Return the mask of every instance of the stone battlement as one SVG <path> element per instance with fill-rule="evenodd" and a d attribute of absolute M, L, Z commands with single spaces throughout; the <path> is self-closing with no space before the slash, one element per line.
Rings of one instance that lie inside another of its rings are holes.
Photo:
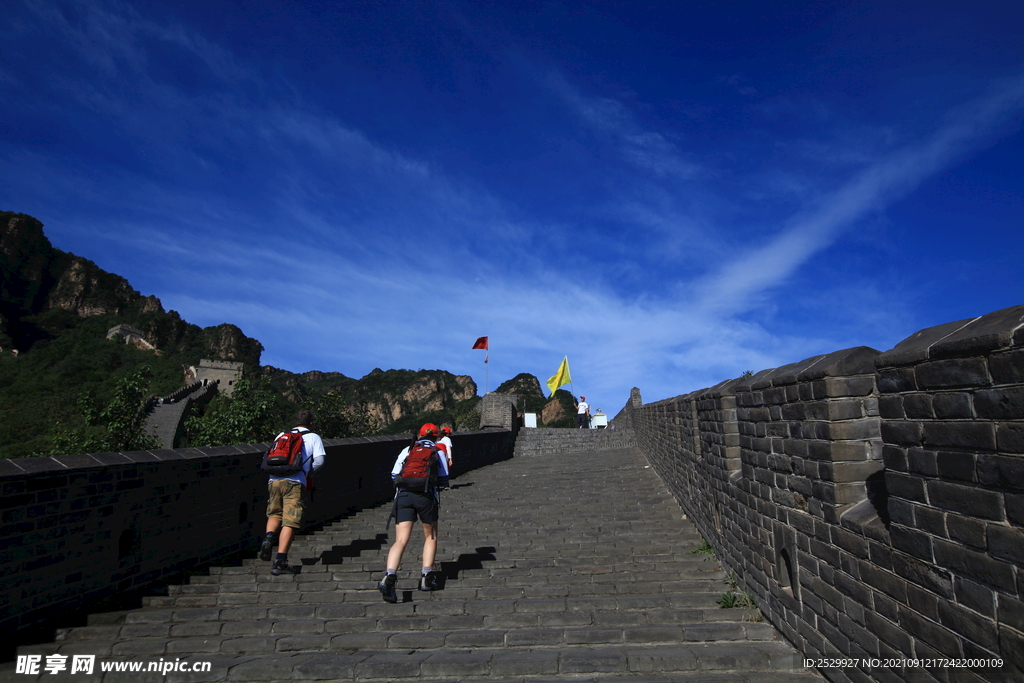
<path fill-rule="evenodd" d="M 1004 669 L 915 671 L 916 680 L 1024 680 L 1024 305 L 920 331 L 885 353 L 862 347 L 838 351 L 643 406 L 636 391 L 614 422 L 633 425 L 637 442 L 700 531 L 753 595 L 771 622 L 808 657 L 834 657 L 1003 658 Z M 834 681 L 875 680 L 880 671 L 826 669 L 821 672 Z M 906 680 L 904 671 L 877 680 Z"/>

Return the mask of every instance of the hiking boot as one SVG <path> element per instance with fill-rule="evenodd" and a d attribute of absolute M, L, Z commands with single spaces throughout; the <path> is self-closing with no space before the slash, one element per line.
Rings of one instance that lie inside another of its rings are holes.
<path fill-rule="evenodd" d="M 270 561 L 272 556 L 273 548 L 275 539 L 265 537 L 260 547 L 259 554 L 259 559 L 262 561 Z"/>
<path fill-rule="evenodd" d="M 378 585 L 378 589 L 382 594 L 384 601 L 391 603 L 395 603 L 398 601 L 397 590 L 397 575 L 393 574 L 385 576 Z"/>
<path fill-rule="evenodd" d="M 271 571 L 272 575 L 290 574 L 294 575 L 300 573 L 300 567 L 291 565 L 289 565 L 286 559 L 279 559 L 274 561 Z"/>
<path fill-rule="evenodd" d="M 438 578 L 437 580 L 436 572 L 432 571 L 421 577 L 419 588 L 420 591 L 434 591 L 439 589 Z"/>

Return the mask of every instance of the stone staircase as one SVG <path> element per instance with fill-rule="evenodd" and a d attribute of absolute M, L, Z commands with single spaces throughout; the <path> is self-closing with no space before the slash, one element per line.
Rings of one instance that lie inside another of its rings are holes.
<path fill-rule="evenodd" d="M 527 428 L 518 431 L 514 453 L 514 457 L 563 455 L 565 454 L 625 448 L 635 446 L 635 440 L 632 430 L 615 429 Z"/>
<path fill-rule="evenodd" d="M 13 662 L 0 666 L 0 680 L 23 681 L 380 681 L 412 678 L 435 681 L 592 681 L 806 683 L 823 679 L 802 667 L 801 656 L 752 610 L 720 609 L 716 602 L 728 585 L 714 556 L 693 553 L 702 540 L 637 450 L 623 449 L 509 460 L 461 475 L 443 495 L 438 554 L 444 589 L 433 593 L 415 591 L 422 534 L 417 527 L 399 574 L 399 604 L 385 604 L 376 588 L 389 544 L 383 528 L 388 507 L 366 509 L 296 538 L 289 557 L 304 564 L 298 576 L 271 576 L 268 563 L 245 559 L 240 566 L 212 567 L 183 585 L 169 586 L 168 595 L 148 598 L 141 610 L 92 615 L 87 626 L 59 630 L 56 643 L 21 647 L 18 655 L 57 655 L 96 654 L 95 674 L 15 674 Z M 210 662 L 208 673 L 100 673 L 101 662 Z"/>

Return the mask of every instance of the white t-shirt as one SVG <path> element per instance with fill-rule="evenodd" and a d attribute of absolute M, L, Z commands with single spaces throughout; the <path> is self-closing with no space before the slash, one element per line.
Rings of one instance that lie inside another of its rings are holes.
<path fill-rule="evenodd" d="M 449 463 L 453 462 L 452 453 L 453 445 L 451 440 L 449 436 L 444 436 L 436 442 L 439 447 L 443 445 L 444 449 L 447 454 L 447 458 Z"/>
<path fill-rule="evenodd" d="M 578 408 L 578 414 L 587 414 L 589 410 L 589 405 L 584 401 L 580 401 Z"/>

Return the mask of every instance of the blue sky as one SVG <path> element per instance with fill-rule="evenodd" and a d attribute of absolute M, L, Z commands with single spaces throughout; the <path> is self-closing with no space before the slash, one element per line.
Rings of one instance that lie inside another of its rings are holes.
<path fill-rule="evenodd" d="M 297 372 L 315 369 L 360 377 L 375 368 L 445 369 L 485 383 L 483 352 L 470 350 L 477 336 L 490 336 L 490 388 L 522 371 L 545 380 L 568 354 L 576 393 L 614 414 L 638 385 L 647 401 L 678 395 L 728 378 L 854 345 L 887 349 L 918 329 L 1024 303 L 1024 134 L 1024 5 L 1019 3 L 881 2 L 393 2 L 10 0 L 0 18 L 0 208 L 35 215 L 56 247 L 90 258 L 197 325 L 233 322 L 266 346 L 262 362 Z"/>

